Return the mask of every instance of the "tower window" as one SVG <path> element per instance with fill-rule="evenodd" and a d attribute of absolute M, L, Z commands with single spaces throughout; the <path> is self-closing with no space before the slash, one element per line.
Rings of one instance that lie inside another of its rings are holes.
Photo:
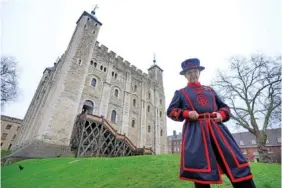
<path fill-rule="evenodd" d="M 99 25 L 97 24 L 96 22 L 95 26 Z"/>
<path fill-rule="evenodd" d="M 133 106 L 136 107 L 136 99 L 133 99 Z"/>
<path fill-rule="evenodd" d="M 160 111 L 160 117 L 162 117 L 162 111 Z"/>
<path fill-rule="evenodd" d="M 104 67 L 104 72 L 106 72 L 106 67 Z"/>
<path fill-rule="evenodd" d="M 112 110 L 111 115 L 111 120 L 112 122 L 116 122 L 116 111 L 114 110 Z"/>
<path fill-rule="evenodd" d="M 132 120 L 132 123 L 131 125 L 134 129 L 135 124 L 135 120 Z"/>
<path fill-rule="evenodd" d="M 100 66 L 100 70 L 102 71 L 103 70 L 103 66 Z"/>
<path fill-rule="evenodd" d="M 114 76 L 114 72 L 112 72 L 112 76 Z"/>
<path fill-rule="evenodd" d="M 91 59 L 90 64 L 91 65 L 95 64 L 94 63 Z"/>
<path fill-rule="evenodd" d="M 135 85 L 134 88 L 134 92 L 138 91 L 137 90 L 137 85 Z"/>
<path fill-rule="evenodd" d="M 150 112 L 150 106 L 147 107 L 147 112 Z"/>
<path fill-rule="evenodd" d="M 13 126 L 9 124 L 8 124 L 6 127 L 7 131 L 8 130 Z"/>
<path fill-rule="evenodd" d="M 91 86 L 96 87 L 97 81 L 94 77 L 91 82 Z"/>
<path fill-rule="evenodd" d="M 117 77 L 117 73 L 115 73 L 115 80 Z"/>
<path fill-rule="evenodd" d="M 87 21 L 89 21 L 89 18 L 87 18 Z"/>
<path fill-rule="evenodd" d="M 81 65 L 81 59 L 79 59 L 78 62 L 79 65 Z"/>
<path fill-rule="evenodd" d="M 161 136 L 163 136 L 163 130 L 161 128 L 160 135 Z"/>
<path fill-rule="evenodd" d="M 148 98 L 150 99 L 151 98 L 150 91 L 148 94 Z"/>
<path fill-rule="evenodd" d="M 160 104 L 162 104 L 162 99 L 160 99 Z"/>
<path fill-rule="evenodd" d="M 95 69 L 97 67 L 97 63 L 95 61 L 94 65 Z"/>
<path fill-rule="evenodd" d="M 151 130 L 150 124 L 148 127 L 148 132 L 152 131 Z"/>
<path fill-rule="evenodd" d="M 118 89 L 115 89 L 115 94 L 114 92 L 115 97 L 118 97 Z"/>

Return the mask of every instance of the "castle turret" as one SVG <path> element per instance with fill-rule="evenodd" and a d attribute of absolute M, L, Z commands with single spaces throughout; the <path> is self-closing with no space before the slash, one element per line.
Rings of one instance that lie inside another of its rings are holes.
<path fill-rule="evenodd" d="M 162 74 L 163 70 L 156 64 L 156 60 L 154 55 L 153 65 L 148 69 L 148 72 L 150 79 L 157 81 L 158 85 L 159 83 L 162 88 L 163 86 L 163 78 Z"/>

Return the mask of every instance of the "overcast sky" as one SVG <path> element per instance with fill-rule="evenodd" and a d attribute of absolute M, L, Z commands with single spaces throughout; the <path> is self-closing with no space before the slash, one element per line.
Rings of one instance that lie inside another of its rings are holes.
<path fill-rule="evenodd" d="M 2 55 L 8 55 L 16 57 L 19 63 L 20 83 L 21 94 L 17 101 L 9 105 L 2 113 L 3 114 L 23 119 L 45 68 L 53 65 L 56 59 L 64 53 L 75 28 L 77 20 L 84 10 L 90 12 L 97 3 L 99 7 L 96 14 L 99 20 L 103 25 L 98 36 L 99 42 L 145 72 L 152 65 L 153 53 L 156 53 L 157 64 L 164 70 L 164 83 L 166 98 L 166 106 L 168 106 L 172 98 L 174 91 L 185 86 L 186 82 L 185 78 L 179 75 L 181 68 L 180 64 L 184 60 L 191 57 L 197 57 L 206 68 L 202 73 L 200 80 L 202 84 L 210 85 L 217 68 L 228 68 L 227 58 L 234 55 L 248 55 L 258 52 L 262 52 L 268 55 L 276 55 L 281 54 L 282 47 L 281 32 L 281 2 L 277 0 L 239 0 L 235 1 L 217 0 L 209 1 L 193 0 L 141 0 L 137 1 L 127 0 L 82 0 L 76 1 L 64 0 L 1 0 L 1 49 Z M 172 135 L 172 130 L 181 131 L 182 123 L 176 123 L 167 119 L 168 135 Z M 230 125 L 230 130 L 233 131 Z"/>

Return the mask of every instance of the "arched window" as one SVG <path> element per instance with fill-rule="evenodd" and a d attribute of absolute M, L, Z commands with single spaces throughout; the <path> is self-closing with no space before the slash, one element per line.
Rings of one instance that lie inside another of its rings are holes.
<path fill-rule="evenodd" d="M 104 67 L 104 72 L 106 72 L 106 67 Z"/>
<path fill-rule="evenodd" d="M 151 130 L 150 124 L 148 127 L 148 132 L 152 131 Z"/>
<path fill-rule="evenodd" d="M 95 61 L 94 65 L 95 69 L 97 67 L 97 63 Z"/>
<path fill-rule="evenodd" d="M 160 104 L 162 104 L 162 99 L 160 99 Z"/>
<path fill-rule="evenodd" d="M 91 65 L 95 64 L 94 63 L 91 59 L 90 64 Z"/>
<path fill-rule="evenodd" d="M 114 72 L 112 72 L 112 76 L 114 76 Z"/>
<path fill-rule="evenodd" d="M 134 129 L 135 124 L 135 120 L 132 120 L 132 123 L 131 125 Z"/>
<path fill-rule="evenodd" d="M 160 135 L 161 136 L 163 136 L 163 130 L 161 128 Z"/>
<path fill-rule="evenodd" d="M 96 87 L 97 81 L 94 77 L 91 82 L 91 86 Z"/>
<path fill-rule="evenodd" d="M 117 77 L 117 73 L 115 73 L 115 80 Z"/>
<path fill-rule="evenodd" d="M 138 91 L 137 90 L 137 85 L 135 85 L 134 88 L 134 92 Z"/>
<path fill-rule="evenodd" d="M 100 70 L 102 71 L 103 70 L 103 66 L 100 66 Z"/>
<path fill-rule="evenodd" d="M 150 112 L 150 106 L 147 107 L 147 112 Z"/>
<path fill-rule="evenodd" d="M 82 111 L 87 113 L 88 114 L 92 114 L 94 109 L 94 103 L 91 101 L 90 100 L 86 100 L 85 102 L 84 100 L 84 105 L 83 106 Z"/>
<path fill-rule="evenodd" d="M 160 111 L 160 117 L 162 117 L 162 111 Z"/>
<path fill-rule="evenodd" d="M 116 111 L 114 110 L 112 110 L 111 115 L 111 120 L 112 122 L 116 122 Z"/>
<path fill-rule="evenodd" d="M 148 94 L 148 98 L 150 99 L 151 98 L 150 91 Z"/>
<path fill-rule="evenodd" d="M 136 107 L 136 99 L 133 99 L 133 106 Z"/>
<path fill-rule="evenodd" d="M 118 97 L 118 89 L 115 89 L 115 94 L 114 92 L 115 97 Z"/>

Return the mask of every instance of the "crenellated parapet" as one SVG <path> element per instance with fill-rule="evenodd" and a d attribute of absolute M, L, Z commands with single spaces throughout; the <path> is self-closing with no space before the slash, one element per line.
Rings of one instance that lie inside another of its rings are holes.
<path fill-rule="evenodd" d="M 103 54 L 103 56 L 107 58 L 104 59 L 108 59 L 110 62 L 126 71 L 130 71 L 131 73 L 132 74 L 140 76 L 143 79 L 149 80 L 150 79 L 148 73 L 143 72 L 140 68 L 139 70 L 135 65 L 133 65 L 122 57 L 118 55 L 114 52 L 113 51 L 109 51 L 109 48 L 102 44 L 101 44 L 97 41 L 96 41 L 95 45 L 96 47 L 96 51 L 97 49 L 99 53 Z"/>

